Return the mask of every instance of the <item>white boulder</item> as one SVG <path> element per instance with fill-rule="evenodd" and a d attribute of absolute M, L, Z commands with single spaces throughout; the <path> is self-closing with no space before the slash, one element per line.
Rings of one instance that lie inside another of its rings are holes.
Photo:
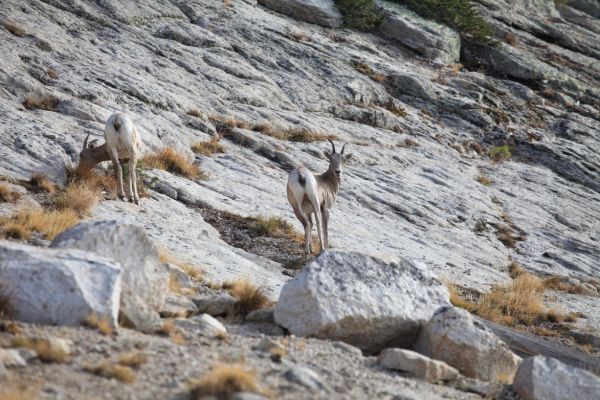
<path fill-rule="evenodd" d="M 310 336 L 343 341 L 356 346 L 367 352 L 376 352 L 386 347 L 408 347 L 414 343 L 421 323 L 426 322 L 440 306 L 449 305 L 447 289 L 422 265 L 406 259 L 385 261 L 365 254 L 336 251 L 329 251 L 320 255 L 297 276 L 282 288 L 279 300 L 274 310 L 275 322 L 299 336 Z"/>
<path fill-rule="evenodd" d="M 458 369 L 464 376 L 483 380 L 494 381 L 500 378 L 512 379 L 522 358 L 515 355 L 502 340 L 465 310 L 452 307 L 445 307 L 435 312 L 434 316 L 422 328 L 414 348 L 418 352 L 432 358 L 441 360 Z"/>
<path fill-rule="evenodd" d="M 116 327 L 119 308 L 121 277 L 121 268 L 109 259 L 79 250 L 68 249 L 47 249 L 8 242 L 0 240 L 0 278 L 2 295 L 7 299 L 10 317 L 23 322 L 56 325 L 77 325 L 83 322 L 93 313 L 108 320 Z"/>

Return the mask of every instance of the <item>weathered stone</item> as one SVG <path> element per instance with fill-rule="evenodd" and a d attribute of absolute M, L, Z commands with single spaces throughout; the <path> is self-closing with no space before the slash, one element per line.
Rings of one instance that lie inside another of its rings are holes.
<path fill-rule="evenodd" d="M 22 358 L 18 350 L 14 349 L 4 349 L 0 348 L 0 363 L 6 367 L 10 368 L 17 367 L 22 367 L 27 365 L 26 361 Z"/>
<path fill-rule="evenodd" d="M 385 368 L 407 372 L 417 378 L 425 380 L 429 382 L 446 381 L 456 379 L 459 375 L 458 370 L 448 365 L 444 362 L 432 359 L 410 350 L 393 348 L 382 350 L 378 358 L 378 362 Z"/>
<path fill-rule="evenodd" d="M 168 318 L 187 317 L 194 314 L 198 312 L 196 307 L 193 301 L 189 298 L 185 296 L 175 293 L 169 293 L 164 304 L 160 311 L 160 315 L 164 318 Z"/>
<path fill-rule="evenodd" d="M 218 295 L 195 298 L 193 300 L 197 308 L 199 313 L 205 313 L 214 316 L 224 315 L 228 313 L 231 309 L 231 307 L 235 304 L 236 300 L 234 297 L 226 293 L 223 293 Z"/>
<path fill-rule="evenodd" d="M 216 319 L 207 314 L 203 314 L 188 319 L 180 318 L 174 320 L 175 324 L 181 328 L 193 331 L 201 335 L 210 337 L 220 335 L 226 334 L 227 331 L 224 325 Z"/>
<path fill-rule="evenodd" d="M 245 317 L 245 321 L 250 322 L 263 322 L 274 323 L 274 309 L 259 309 L 251 312 Z"/>
<path fill-rule="evenodd" d="M 500 377 L 507 378 L 514 376 L 521 359 L 509 350 L 508 346 L 490 330 L 466 311 L 462 309 L 451 307 L 445 307 L 438 310 L 433 316 L 422 328 L 414 348 L 420 353 L 432 358 L 443 361 L 456 368 L 465 376 L 485 380 L 496 380 Z"/>
<path fill-rule="evenodd" d="M 379 3 L 383 6 L 384 20 L 379 26 L 377 31 L 384 37 L 395 40 L 412 49 L 426 58 L 435 62 L 443 64 L 452 64 L 458 62 L 460 55 L 460 37 L 458 33 L 446 26 L 437 23 L 431 20 L 424 19 L 413 12 L 397 4 L 392 3 L 385 1 Z"/>
<path fill-rule="evenodd" d="M 9 302 L 9 311 L 12 318 L 24 322 L 57 325 L 77 325 L 83 322 L 92 314 L 107 318 L 116 327 L 121 289 L 121 268 L 111 260 L 97 255 L 74 249 L 45 249 L 2 241 L 0 245 L 0 280 L 3 284 L 2 290 Z"/>
<path fill-rule="evenodd" d="M 134 328 L 147 332 L 152 332 L 155 327 L 155 323 L 140 323 L 145 319 L 157 321 L 158 312 L 164 303 L 167 291 L 168 275 L 160 263 L 157 248 L 142 226 L 136 224 L 115 220 L 107 220 L 82 223 L 64 232 L 55 238 L 51 244 L 51 248 L 74 248 L 89 251 L 112 258 L 122 266 L 122 281 L 121 312 Z"/>
<path fill-rule="evenodd" d="M 284 378 L 290 381 L 305 387 L 306 388 L 315 391 L 328 391 L 327 387 L 323 382 L 321 377 L 315 372 L 311 369 L 305 367 L 295 366 L 284 373 Z"/>
<path fill-rule="evenodd" d="M 333 0 L 258 0 L 258 3 L 273 10 L 303 21 L 332 28 L 338 27 L 342 25 L 342 17 L 335 5 Z"/>
<path fill-rule="evenodd" d="M 320 255 L 297 276 L 284 286 L 274 312 L 275 321 L 296 335 L 317 337 L 344 341 L 369 352 L 375 352 L 383 348 L 396 345 L 403 347 L 412 345 L 417 336 L 420 324 L 428 320 L 437 308 L 449 304 L 447 288 L 421 265 L 407 259 L 386 261 L 362 254 L 337 251 L 329 251 Z"/>
<path fill-rule="evenodd" d="M 600 378 L 587 371 L 566 365 L 555 359 L 541 356 L 529 357 L 520 365 L 513 382 L 513 387 L 516 393 L 524 400 L 561 400 L 565 399 L 596 400 L 600 391 Z"/>

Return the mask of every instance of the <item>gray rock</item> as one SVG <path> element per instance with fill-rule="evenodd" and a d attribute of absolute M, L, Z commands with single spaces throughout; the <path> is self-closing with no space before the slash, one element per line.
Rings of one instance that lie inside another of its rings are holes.
<path fill-rule="evenodd" d="M 342 17 L 335 5 L 333 0 L 258 0 L 258 3 L 273 10 L 303 21 L 332 28 L 338 27 L 342 25 Z"/>
<path fill-rule="evenodd" d="M 438 307 L 449 304 L 447 288 L 421 265 L 407 259 L 384 261 L 364 254 L 336 251 L 328 251 L 320 255 L 297 276 L 284 286 L 274 311 L 275 321 L 295 335 L 317 337 L 344 341 L 369 352 L 375 352 L 390 345 L 410 346 L 416 338 L 421 323 L 427 321 Z"/>
<path fill-rule="evenodd" d="M 16 320 L 31 323 L 58 325 L 77 325 L 83 322 L 94 313 L 103 318 L 107 318 L 116 327 L 121 291 L 121 268 L 111 260 L 91 253 L 72 249 L 47 249 L 0 241 L 0 280 L 3 284 L 2 289 L 9 301 L 11 317 Z"/>
<path fill-rule="evenodd" d="M 184 329 L 192 331 L 201 335 L 211 337 L 226 334 L 227 330 L 223 324 L 208 314 L 203 314 L 187 319 L 181 318 L 173 319 L 176 325 Z"/>
<path fill-rule="evenodd" d="M 245 321 L 250 322 L 263 322 L 274 323 L 274 309 L 259 309 L 253 311 L 246 315 Z"/>
<path fill-rule="evenodd" d="M 23 359 L 18 350 L 14 349 L 4 349 L 0 348 L 0 364 L 8 368 L 23 367 L 27 365 L 27 362 Z"/>
<path fill-rule="evenodd" d="M 582 344 L 588 344 L 595 347 L 600 347 L 600 332 L 590 332 L 574 330 L 573 331 L 569 331 L 569 335 L 573 337 L 577 343 Z"/>
<path fill-rule="evenodd" d="M 539 356 L 527 358 L 520 366 L 513 380 L 513 387 L 516 393 L 524 400 L 562 400 L 571 398 L 585 400 L 596 400 L 600 391 L 600 379 L 591 373 L 562 363 L 556 359 Z"/>
<path fill-rule="evenodd" d="M 255 393 L 247 392 L 238 392 L 233 395 L 232 400 L 268 400 L 267 398 L 261 395 Z"/>
<path fill-rule="evenodd" d="M 387 38 L 395 40 L 412 49 L 426 58 L 435 62 L 443 64 L 452 64 L 458 62 L 460 55 L 460 37 L 458 33 L 446 26 L 423 18 L 399 5 L 385 1 L 380 2 L 383 8 L 384 19 L 377 29 L 378 33 Z"/>
<path fill-rule="evenodd" d="M 175 293 L 169 293 L 164 304 L 159 313 L 162 318 L 166 318 L 187 317 L 194 314 L 198 312 L 196 307 L 193 301 L 189 298 L 185 296 Z"/>
<path fill-rule="evenodd" d="M 193 301 L 197 308 L 199 313 L 205 313 L 214 316 L 224 315 L 228 313 L 231 309 L 231 307 L 235 304 L 236 300 L 235 298 L 227 293 L 223 293 L 217 295 L 207 296 L 198 298 L 194 298 Z"/>
<path fill-rule="evenodd" d="M 169 275 L 169 279 L 174 279 L 179 287 L 183 289 L 193 289 L 195 286 L 193 279 L 186 273 L 174 264 L 167 263 L 163 265 Z"/>
<path fill-rule="evenodd" d="M 284 378 L 291 382 L 298 384 L 308 389 L 315 391 L 328 391 L 327 387 L 323 382 L 321 377 L 315 372 L 307 367 L 295 366 L 284 373 Z"/>
<path fill-rule="evenodd" d="M 410 350 L 393 348 L 389 348 L 382 351 L 378 357 L 378 362 L 385 368 L 407 372 L 416 378 L 425 380 L 429 382 L 446 381 L 456 379 L 459 375 L 458 370 L 441 361 L 435 360 Z"/>
<path fill-rule="evenodd" d="M 117 220 L 84 222 L 64 232 L 55 238 L 51 244 L 51 248 L 75 248 L 93 252 L 112 258 L 122 266 L 122 279 L 121 312 L 134 328 L 151 333 L 158 316 L 157 312 L 164 303 L 167 291 L 168 275 L 160 263 L 157 248 L 142 226 Z M 142 327 L 140 322 L 146 319 L 153 320 L 152 324 L 144 323 Z"/>
<path fill-rule="evenodd" d="M 414 347 L 416 351 L 429 357 L 443 361 L 456 368 L 465 376 L 483 380 L 494 381 L 501 377 L 505 378 L 514 376 L 521 359 L 509 350 L 508 346 L 490 330 L 466 311 L 462 309 L 451 307 L 445 307 L 438 310 L 433 316 L 422 328 Z"/>

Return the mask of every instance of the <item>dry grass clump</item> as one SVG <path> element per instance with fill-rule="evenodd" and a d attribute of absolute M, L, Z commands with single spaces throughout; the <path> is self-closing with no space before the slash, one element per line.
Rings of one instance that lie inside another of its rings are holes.
<path fill-rule="evenodd" d="M 227 282 L 223 283 L 222 287 L 227 290 L 237 300 L 232 309 L 233 316 L 245 317 L 248 313 L 268 306 L 271 302 L 265 294 L 265 291 L 263 287 L 257 287 L 247 279 L 243 279 L 232 282 Z"/>
<path fill-rule="evenodd" d="M 510 32 L 508 32 L 504 37 L 504 41 L 508 44 L 514 47 L 516 47 L 519 43 L 519 39 L 517 36 Z"/>
<path fill-rule="evenodd" d="M 219 400 L 231 400 L 237 392 L 248 392 L 260 394 L 265 394 L 256 381 L 256 373 L 247 369 L 243 366 L 239 364 L 220 364 L 211 368 L 211 370 L 198 380 L 191 382 L 191 400 L 199 400 L 210 396 Z"/>
<path fill-rule="evenodd" d="M 513 279 L 517 278 L 518 277 L 527 273 L 525 269 L 516 262 L 513 261 L 509 266 L 509 276 Z"/>
<path fill-rule="evenodd" d="M 27 239 L 31 237 L 32 232 L 38 232 L 44 235 L 46 239 L 51 240 L 66 229 L 70 228 L 79 222 L 80 218 L 76 212 L 70 209 L 57 210 L 29 209 L 24 209 L 9 217 L 0 218 L 0 231 L 5 237 L 9 237 L 17 239 Z"/>
<path fill-rule="evenodd" d="M 90 167 L 82 165 L 78 165 L 76 168 L 66 167 L 66 174 L 70 184 L 78 183 L 82 183 L 91 189 L 99 191 L 104 191 L 110 194 L 114 198 L 116 198 L 117 188 L 117 182 L 114 174 L 105 173 L 101 174 L 97 173 Z M 144 185 L 138 182 L 138 191 L 140 192 L 140 196 L 144 196 Z"/>
<path fill-rule="evenodd" d="M 24 347 L 35 351 L 41 361 L 49 363 L 63 363 L 67 361 L 69 357 L 69 355 L 64 349 L 59 346 L 52 346 L 52 344 L 49 340 L 40 338 L 29 338 L 21 336 L 17 336 L 12 339 L 11 344 L 12 347 Z"/>
<path fill-rule="evenodd" d="M 319 133 L 305 128 L 291 128 L 286 131 L 285 136 L 287 140 L 295 142 L 313 142 L 331 140 L 337 140 L 337 135 Z"/>
<path fill-rule="evenodd" d="M 25 108 L 30 110 L 33 109 L 40 109 L 48 111 L 54 111 L 58 107 L 59 101 L 58 97 L 48 94 L 31 93 L 27 95 L 22 103 Z"/>
<path fill-rule="evenodd" d="M 0 182 L 0 202 L 17 202 L 20 197 L 20 193 L 12 190 L 8 184 L 3 182 Z"/>
<path fill-rule="evenodd" d="M 144 364 L 148 363 L 148 357 L 140 352 L 133 351 L 119 355 L 118 360 L 118 364 L 124 366 L 129 367 L 134 369 L 138 369 Z"/>
<path fill-rule="evenodd" d="M 4 382 L 0 387 L 0 400 L 26 400 L 39 399 L 40 383 L 34 384 L 29 380 L 20 381 L 13 378 Z"/>
<path fill-rule="evenodd" d="M 404 108 L 399 106 L 397 106 L 392 102 L 390 102 L 386 104 L 385 103 L 384 108 L 392 113 L 397 116 L 403 118 L 407 116 L 408 114 Z"/>
<path fill-rule="evenodd" d="M 579 284 L 572 284 L 568 282 L 567 278 L 561 276 L 555 275 L 544 279 L 543 283 L 546 289 L 548 289 L 566 292 L 572 294 L 588 294 L 591 292 L 583 286 Z"/>
<path fill-rule="evenodd" d="M 33 173 L 28 183 L 30 190 L 36 193 L 45 192 L 45 193 L 54 194 L 56 191 L 56 187 L 46 174 L 42 173 Z"/>
<path fill-rule="evenodd" d="M 203 113 L 197 108 L 193 108 L 186 111 L 186 114 L 199 118 L 201 118 L 203 117 Z"/>
<path fill-rule="evenodd" d="M 483 185 L 488 186 L 490 186 L 493 182 L 490 178 L 482 174 L 478 176 L 477 176 L 476 180 Z"/>
<path fill-rule="evenodd" d="M 182 154 L 175 149 L 170 147 L 166 147 L 153 154 L 147 155 L 142 158 L 144 165 L 151 168 L 161 169 L 187 178 L 194 179 L 198 178 L 205 179 L 206 175 L 195 165 Z"/>
<path fill-rule="evenodd" d="M 412 147 L 418 147 L 419 145 L 419 143 L 413 139 L 410 138 L 406 138 L 404 141 L 397 144 L 397 147 L 407 148 Z"/>
<path fill-rule="evenodd" d="M 278 216 L 271 216 L 259 215 L 256 219 L 255 224 L 255 228 L 258 234 L 264 236 L 289 236 L 294 234 L 295 232 L 292 225 L 284 219 Z"/>
<path fill-rule="evenodd" d="M 0 282 L 0 320 L 5 319 L 10 319 L 14 311 L 13 306 L 11 300 L 10 291 L 4 283 Z M 2 325 L 2 330 L 6 331 L 6 326 Z"/>
<path fill-rule="evenodd" d="M 219 135 L 215 135 L 208 141 L 199 142 L 195 144 L 191 147 L 194 152 L 199 153 L 203 155 L 208 156 L 218 153 L 225 153 L 224 146 L 220 142 L 221 137 Z"/>
<path fill-rule="evenodd" d="M 86 325 L 92 328 L 98 329 L 102 334 L 107 336 L 112 335 L 113 331 L 113 326 L 110 320 L 109 316 L 105 315 L 106 316 L 100 316 L 95 312 L 88 316 L 85 322 Z"/>
<path fill-rule="evenodd" d="M 91 188 L 86 183 L 76 183 L 68 186 L 65 191 L 55 197 L 54 202 L 55 207 L 59 210 L 72 210 L 80 216 L 88 215 L 99 199 L 99 193 Z"/>
<path fill-rule="evenodd" d="M 132 368 L 122 365 L 113 363 L 107 360 L 105 360 L 96 365 L 87 365 L 82 368 L 87 371 L 92 373 L 96 375 L 108 378 L 113 378 L 125 383 L 133 383 L 136 379 L 136 375 Z"/>
<path fill-rule="evenodd" d="M 20 37 L 22 37 L 26 35 L 26 31 L 15 23 L 10 21 L 6 21 L 4 22 L 3 23 L 3 27 L 9 32 L 15 36 Z"/>
<path fill-rule="evenodd" d="M 361 60 L 353 62 L 353 65 L 356 70 L 361 73 L 368 76 L 368 77 L 377 82 L 382 82 L 386 79 L 385 75 L 377 73 L 372 69 L 372 67 L 365 62 Z"/>
<path fill-rule="evenodd" d="M 216 126 L 217 130 L 222 131 L 226 131 L 230 130 L 234 128 L 246 129 L 250 129 L 250 124 L 245 121 L 236 119 L 235 117 L 231 116 L 224 117 L 222 116 L 212 115 L 214 116 L 209 116 L 209 120 L 211 120 Z"/>
<path fill-rule="evenodd" d="M 514 232 L 511 227 L 506 225 L 502 225 L 497 228 L 496 235 L 497 239 L 504 244 L 505 247 L 511 248 L 515 246 L 518 241 L 524 240 L 523 234 L 519 234 L 519 236 L 514 236 Z"/>
<path fill-rule="evenodd" d="M 512 156 L 510 149 L 508 145 L 503 145 L 501 146 L 493 146 L 488 149 L 488 153 L 490 158 L 495 161 L 500 161 L 510 159 Z"/>
<path fill-rule="evenodd" d="M 56 80 L 59 77 L 57 72 L 52 68 L 48 68 L 46 71 L 47 75 L 52 79 Z"/>
<path fill-rule="evenodd" d="M 185 338 L 172 320 L 167 320 L 162 323 L 160 328 L 158 329 L 157 333 L 164 336 L 168 336 L 174 343 L 179 344 L 185 344 Z"/>
<path fill-rule="evenodd" d="M 173 264 L 183 271 L 195 281 L 202 282 L 204 278 L 203 275 L 202 270 L 198 267 L 190 263 L 185 262 L 180 260 L 174 256 L 166 249 L 162 247 L 159 247 L 159 259 L 161 263 L 166 264 Z"/>

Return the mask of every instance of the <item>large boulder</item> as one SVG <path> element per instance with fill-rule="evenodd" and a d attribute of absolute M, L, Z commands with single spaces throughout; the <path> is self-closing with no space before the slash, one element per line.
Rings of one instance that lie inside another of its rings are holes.
<path fill-rule="evenodd" d="M 379 34 L 387 38 L 395 40 L 399 42 L 403 45 L 415 51 L 427 59 L 443 64 L 450 64 L 457 63 L 460 57 L 460 37 L 457 32 L 446 26 L 423 18 L 403 7 L 397 4 L 384 1 L 380 3 L 383 9 L 384 16 L 383 22 L 379 25 L 378 30 Z"/>
<path fill-rule="evenodd" d="M 564 399 L 593 400 L 598 399 L 600 395 L 600 379 L 590 372 L 567 365 L 555 359 L 541 356 L 534 356 L 526 359 L 519 367 L 513 382 L 513 388 L 522 400 L 560 400 Z"/>
<path fill-rule="evenodd" d="M 258 0 L 258 3 L 268 8 L 278 12 L 292 17 L 299 20 L 327 27 L 334 28 L 341 26 L 343 22 L 342 16 L 336 7 L 333 0 Z"/>
<path fill-rule="evenodd" d="M 512 379 L 521 360 L 518 356 L 511 352 L 507 345 L 490 330 L 465 310 L 452 307 L 445 307 L 438 310 L 428 323 L 424 325 L 415 344 L 415 350 L 424 355 L 443 361 L 456 368 L 463 374 L 468 377 L 484 380 Z"/>
<path fill-rule="evenodd" d="M 118 316 L 121 284 L 121 268 L 112 260 L 79 250 L 47 249 L 8 242 L 0 240 L 0 303 L 12 319 L 30 323 L 57 325 L 78 325 L 94 314 L 107 319 L 116 327 Z"/>
<path fill-rule="evenodd" d="M 164 304 L 167 292 L 168 280 L 168 272 L 161 266 L 157 248 L 142 226 L 115 220 L 84 222 L 64 232 L 55 238 L 49 247 L 56 248 L 75 248 L 93 252 L 103 256 L 110 257 L 121 265 L 122 271 L 121 319 L 127 324 L 139 330 L 146 331 L 151 331 L 158 327 L 159 319 L 158 312 Z"/>
<path fill-rule="evenodd" d="M 274 312 L 275 321 L 296 335 L 317 337 L 343 341 L 356 346 L 367 352 L 376 352 L 386 347 L 409 347 L 415 341 L 421 323 L 426 322 L 440 306 L 449 305 L 447 289 L 422 265 L 406 259 L 385 261 L 368 255 L 350 252 L 329 251 L 320 255 L 297 276 L 283 287 Z"/>

